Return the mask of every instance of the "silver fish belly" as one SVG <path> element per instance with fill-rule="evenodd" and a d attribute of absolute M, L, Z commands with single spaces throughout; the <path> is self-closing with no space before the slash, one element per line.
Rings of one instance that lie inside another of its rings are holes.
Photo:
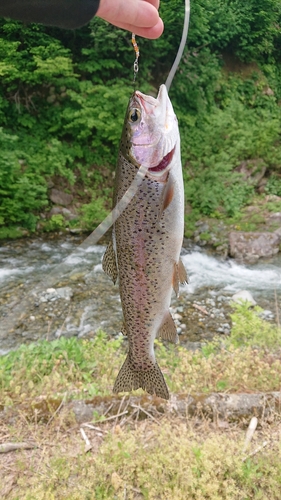
<path fill-rule="evenodd" d="M 184 224 L 184 199 L 182 173 L 180 154 L 180 141 L 177 122 L 165 87 L 161 85 L 157 99 L 135 92 L 130 101 L 123 129 L 116 175 L 115 196 L 115 203 L 119 201 L 132 182 L 140 165 L 147 164 L 147 174 L 141 183 L 137 193 L 115 223 L 113 231 L 113 238 L 106 251 L 103 261 L 103 269 L 115 282 L 118 277 L 124 320 L 123 333 L 128 336 L 129 350 L 127 357 L 117 377 L 114 387 L 114 392 L 129 391 L 141 387 L 149 393 L 168 399 L 169 393 L 162 373 L 155 358 L 154 341 L 157 336 L 174 342 L 178 341 L 177 331 L 169 309 L 173 289 L 178 293 L 179 283 L 184 283 L 187 279 L 186 273 L 180 259 Z"/>

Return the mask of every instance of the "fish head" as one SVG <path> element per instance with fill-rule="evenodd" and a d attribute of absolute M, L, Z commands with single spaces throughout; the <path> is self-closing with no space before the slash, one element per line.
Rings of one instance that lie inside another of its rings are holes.
<path fill-rule="evenodd" d="M 157 98 L 143 94 L 139 91 L 135 91 L 129 102 L 123 130 L 121 145 L 122 152 L 129 162 L 134 164 L 137 167 L 144 166 L 147 170 L 147 177 L 161 181 L 165 181 L 169 171 L 171 162 L 177 143 L 179 143 L 179 135 L 177 119 L 175 114 L 165 85 L 161 85 L 158 94 Z"/>

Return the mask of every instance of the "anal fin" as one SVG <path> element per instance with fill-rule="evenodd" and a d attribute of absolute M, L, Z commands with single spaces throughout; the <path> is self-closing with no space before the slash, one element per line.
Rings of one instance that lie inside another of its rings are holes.
<path fill-rule="evenodd" d="M 183 264 L 181 259 L 179 259 L 178 263 L 174 264 L 173 284 L 173 287 L 177 297 L 179 294 L 179 284 L 183 284 L 188 283 L 188 278 L 186 270 Z"/>
<path fill-rule="evenodd" d="M 111 240 L 108 245 L 102 260 L 102 267 L 104 271 L 112 280 L 115 285 L 118 276 L 118 272 L 117 265 L 116 256 L 113 245 L 113 241 Z"/>
<path fill-rule="evenodd" d="M 177 344 L 179 340 L 178 338 L 177 329 L 173 319 L 170 312 L 168 312 L 165 317 L 164 321 L 161 326 L 157 334 L 157 337 L 161 337 L 163 340 L 167 340 L 176 344 Z"/>
<path fill-rule="evenodd" d="M 128 354 L 127 357 L 118 374 L 113 388 L 113 392 L 116 393 L 136 390 L 141 388 L 150 394 L 155 395 L 164 399 L 169 399 L 169 392 L 163 375 L 156 361 L 153 368 L 146 371 L 134 370 L 130 363 L 129 356 Z"/>

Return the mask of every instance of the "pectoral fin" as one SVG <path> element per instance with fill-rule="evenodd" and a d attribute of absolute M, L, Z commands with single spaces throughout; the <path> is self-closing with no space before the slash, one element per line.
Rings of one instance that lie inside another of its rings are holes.
<path fill-rule="evenodd" d="M 178 336 L 176 326 L 170 312 L 167 312 L 164 321 L 161 326 L 157 334 L 157 337 L 161 337 L 163 340 L 167 340 L 174 343 L 178 343 Z"/>
<path fill-rule="evenodd" d="M 163 191 L 163 195 L 160 213 L 160 217 L 161 217 L 164 211 L 165 211 L 172 201 L 174 196 L 174 185 L 172 180 L 170 176 L 168 174 L 168 179 L 167 179 L 165 187 Z"/>
<path fill-rule="evenodd" d="M 179 262 L 174 264 L 173 284 L 173 287 L 177 297 L 179 293 L 179 284 L 184 284 L 188 282 L 188 278 L 185 267 L 184 266 L 181 259 L 179 259 Z"/>
<path fill-rule="evenodd" d="M 107 247 L 102 261 L 102 267 L 104 271 L 112 280 L 115 285 L 118 275 L 117 262 L 112 240 L 110 242 Z"/>

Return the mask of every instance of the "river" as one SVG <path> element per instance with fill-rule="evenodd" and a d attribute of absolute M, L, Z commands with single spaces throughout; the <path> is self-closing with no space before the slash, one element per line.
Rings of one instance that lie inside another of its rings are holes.
<path fill-rule="evenodd" d="M 122 321 L 122 314 L 118 286 L 114 286 L 101 269 L 101 260 L 106 246 L 96 245 L 83 250 L 78 248 L 82 238 L 75 236 L 66 236 L 56 237 L 51 236 L 42 238 L 4 242 L 0 247 L 0 353 L 4 353 L 24 343 L 44 338 L 53 339 L 61 335 L 91 338 L 100 327 L 110 335 L 118 335 Z M 189 276 L 189 284 L 181 287 L 180 299 L 172 298 L 172 312 L 175 316 L 182 342 L 192 347 L 216 334 L 226 335 L 230 330 L 231 296 L 239 290 L 249 290 L 258 304 L 266 310 L 265 316 L 274 322 L 280 301 L 281 285 L 281 260 L 280 256 L 252 265 L 241 265 L 231 259 L 224 260 L 186 241 L 186 244 L 181 255 Z M 67 269 L 62 263 L 67 258 Z"/>

